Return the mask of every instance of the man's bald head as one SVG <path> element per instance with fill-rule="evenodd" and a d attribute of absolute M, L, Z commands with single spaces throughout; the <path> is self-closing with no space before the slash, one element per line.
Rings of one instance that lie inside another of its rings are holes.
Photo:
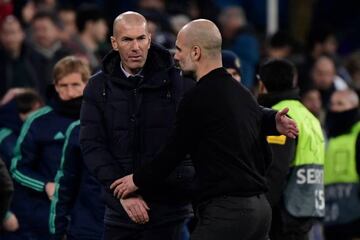
<path fill-rule="evenodd" d="M 331 110 L 336 112 L 340 112 L 345 111 L 356 108 L 359 106 L 359 98 L 355 91 L 348 89 L 347 90 L 335 91 L 331 97 Z"/>
<path fill-rule="evenodd" d="M 215 24 L 209 20 L 203 19 L 198 19 L 191 22 L 187 24 L 180 30 L 179 35 L 182 34 L 186 36 L 185 44 L 189 47 L 195 46 L 196 45 L 200 47 L 206 51 L 209 55 L 214 56 L 221 56 L 221 51 L 222 39 L 221 34 L 219 30 Z"/>
<path fill-rule="evenodd" d="M 139 26 L 144 25 L 147 31 L 148 30 L 147 23 L 147 22 L 144 16 L 136 12 L 130 11 L 128 11 L 121 14 L 116 17 L 113 23 L 113 34 L 115 37 L 117 33 L 116 30 L 118 25 L 120 24 L 126 26 L 130 28 L 133 26 Z"/>

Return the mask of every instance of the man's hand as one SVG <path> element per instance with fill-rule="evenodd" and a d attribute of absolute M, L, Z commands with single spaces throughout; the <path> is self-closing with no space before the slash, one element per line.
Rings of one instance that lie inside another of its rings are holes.
<path fill-rule="evenodd" d="M 53 182 L 48 182 L 45 186 L 45 191 L 47 195 L 50 200 L 52 199 L 55 191 L 55 183 Z"/>
<path fill-rule="evenodd" d="M 118 179 L 111 184 L 110 189 L 111 189 L 115 192 L 113 192 L 114 196 L 118 198 L 118 199 L 127 197 L 130 194 L 136 191 L 139 188 L 134 184 L 133 179 L 133 174 L 131 174 L 119 179 Z"/>
<path fill-rule="evenodd" d="M 150 209 L 146 203 L 142 198 L 141 196 L 135 196 L 128 198 L 124 199 L 120 199 L 120 203 L 121 203 L 124 209 L 132 221 L 139 224 L 144 224 L 148 222 L 149 220 L 148 212 L 146 211 L 150 210 Z"/>
<path fill-rule="evenodd" d="M 19 223 L 16 217 L 13 213 L 9 212 L 8 214 L 9 214 L 3 221 L 2 225 L 4 230 L 10 232 L 15 232 L 19 227 Z"/>
<path fill-rule="evenodd" d="M 275 117 L 276 123 L 276 127 L 279 133 L 293 139 L 295 139 L 299 132 L 296 124 L 295 121 L 286 116 L 289 110 L 288 108 L 284 108 L 284 109 L 278 112 L 277 113 Z"/>

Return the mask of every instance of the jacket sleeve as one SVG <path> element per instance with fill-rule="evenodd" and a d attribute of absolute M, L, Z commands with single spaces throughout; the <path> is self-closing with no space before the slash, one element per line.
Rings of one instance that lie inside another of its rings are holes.
<path fill-rule="evenodd" d="M 260 108 L 262 115 L 262 133 L 265 135 L 279 135 L 279 133 L 277 130 L 276 126 L 276 122 L 275 118 L 277 111 L 273 110 L 269 108 L 266 108 L 262 106 L 260 106 Z"/>
<path fill-rule="evenodd" d="M 133 176 L 134 183 L 140 188 L 151 189 L 155 185 L 168 176 L 185 157 L 191 150 L 191 146 L 194 146 L 194 142 L 197 138 L 196 123 L 194 123 L 195 115 L 191 108 L 190 100 L 185 96 L 180 103 L 177 113 L 175 126 L 169 139 L 162 150 L 155 156 L 154 160 L 136 170 Z"/>
<path fill-rule="evenodd" d="M 5 217 L 6 213 L 8 210 L 10 205 L 12 194 L 14 190 L 13 184 L 5 164 L 0 158 L 0 223 Z"/>
<path fill-rule="evenodd" d="M 55 191 L 54 196 L 51 202 L 49 221 L 49 229 L 53 239 L 61 239 L 66 234 L 66 230 L 69 223 L 70 212 L 73 207 L 79 191 L 80 187 L 82 171 L 82 160 L 78 140 L 79 133 L 76 127 L 80 123 L 77 121 L 70 125 L 67 131 L 61 160 L 61 164 L 55 178 Z"/>
<path fill-rule="evenodd" d="M 272 153 L 272 162 L 270 166 L 266 176 L 268 181 L 269 187 L 269 191 L 267 194 L 268 199 L 272 207 L 279 204 L 282 195 L 284 190 L 292 161 L 295 159 L 296 147 L 297 141 L 284 136 L 268 136 L 267 140 L 270 146 Z"/>
<path fill-rule="evenodd" d="M 125 171 L 116 162 L 109 151 L 107 144 L 107 138 L 103 121 L 103 103 L 101 97 L 102 89 L 94 84 L 94 79 L 91 78 L 84 92 L 83 103 L 81 108 L 80 123 L 81 121 L 80 136 L 80 145 L 85 164 L 91 173 L 104 187 L 106 191 L 111 192 L 110 185 L 118 178 L 125 176 Z M 95 80 L 101 80 L 100 78 Z"/>
<path fill-rule="evenodd" d="M 13 152 L 16 142 L 17 137 L 16 136 L 10 129 L 6 128 L 2 128 L 1 130 L 0 128 L 0 156 L 5 163 L 8 169 L 10 169 L 11 161 L 11 160 L 13 156 Z"/>
<path fill-rule="evenodd" d="M 43 192 L 45 184 L 50 180 L 36 171 L 35 166 L 41 161 L 39 153 L 40 145 L 36 138 L 38 131 L 34 125 L 35 122 L 38 116 L 36 114 L 31 117 L 27 119 L 22 128 L 14 150 L 14 157 L 12 161 L 11 172 L 14 180 L 18 182 L 22 185 L 30 188 L 36 191 Z M 45 112 L 40 112 L 41 115 Z"/>

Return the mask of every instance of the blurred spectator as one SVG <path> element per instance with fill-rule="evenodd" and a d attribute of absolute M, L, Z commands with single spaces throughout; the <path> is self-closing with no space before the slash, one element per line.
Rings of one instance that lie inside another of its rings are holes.
<path fill-rule="evenodd" d="M 219 19 L 220 29 L 222 33 L 223 39 L 223 48 L 234 51 L 239 57 L 242 65 L 243 74 L 242 83 L 246 86 L 250 88 L 254 85 L 255 71 L 257 65 L 260 57 L 258 40 L 256 38 L 251 32 L 247 23 L 246 17 L 244 12 L 242 8 L 237 6 L 232 6 L 224 9 L 220 14 Z"/>
<path fill-rule="evenodd" d="M 146 10 L 144 11 L 140 11 L 145 18 L 146 18 L 148 25 L 148 29 L 151 35 L 151 38 L 152 42 L 159 44 L 168 49 L 172 49 L 175 48 L 175 41 L 176 37 L 175 36 L 172 32 L 171 25 L 169 20 L 169 16 L 165 13 L 160 12 L 156 10 Z"/>
<path fill-rule="evenodd" d="M 190 22 L 190 18 L 187 15 L 183 14 L 179 14 L 171 16 L 170 21 L 173 32 L 173 33 L 177 35 L 177 34 L 182 27 L 186 25 L 186 24 Z"/>
<path fill-rule="evenodd" d="M 32 41 L 35 51 L 31 56 L 31 61 L 34 65 L 37 72 L 38 79 L 42 85 L 42 89 L 41 93 L 45 94 L 45 90 L 48 84 L 51 84 L 52 80 L 52 70 L 56 62 L 62 58 L 70 54 L 70 50 L 66 49 L 60 39 L 60 32 L 59 19 L 53 14 L 49 12 L 38 12 L 34 17 L 31 22 L 32 30 Z"/>
<path fill-rule="evenodd" d="M 267 53 L 266 53 L 268 58 L 285 58 L 289 59 L 293 51 L 293 41 L 289 35 L 285 32 L 281 31 L 279 31 L 270 37 L 267 48 Z"/>
<path fill-rule="evenodd" d="M 299 94 L 296 83 L 296 70 L 294 65 L 290 61 L 283 59 L 274 59 L 268 61 L 260 67 L 259 73 L 260 79 L 260 85 L 258 101 L 262 106 L 269 107 L 278 110 L 288 107 L 290 109 L 288 115 L 297 122 L 299 130 L 299 135 L 295 140 L 284 136 L 268 136 L 267 140 L 270 145 L 273 155 L 273 162 L 267 173 L 269 188 L 267 195 L 269 201 L 272 207 L 272 222 L 269 236 L 271 240 L 307 239 L 308 234 L 315 220 L 323 217 L 325 213 L 324 188 L 322 177 L 323 173 L 325 144 L 320 122 L 300 103 Z M 314 173 L 314 178 L 310 179 L 306 177 L 308 172 Z"/>
<path fill-rule="evenodd" d="M 360 237 L 360 197 L 359 193 L 360 155 L 360 128 L 359 99 L 356 93 L 351 90 L 336 91 L 332 96 L 330 110 L 327 116 L 327 124 L 329 139 L 326 154 L 324 182 L 326 187 L 325 197 L 326 199 L 326 215 L 324 223 L 324 229 L 326 240 L 350 240 Z"/>
<path fill-rule="evenodd" d="M 0 108 L 0 156 L 6 163 L 8 170 L 10 170 L 11 164 L 11 160 L 13 156 L 13 151 L 23 123 L 29 115 L 31 113 L 43 106 L 43 102 L 39 95 L 34 91 L 30 89 L 17 89 L 11 100 L 5 105 Z M 0 236 L 1 239 L 5 240 L 24 239 L 28 239 L 28 227 L 23 214 L 26 212 L 26 203 L 23 202 L 25 195 L 18 183 L 14 181 L 14 186 L 15 190 L 13 196 L 10 207 L 11 213 L 8 217 L 6 222 L 8 230 Z M 20 224 L 20 228 L 15 230 L 14 226 Z M 13 229 L 15 233 L 8 232 Z"/>
<path fill-rule="evenodd" d="M 223 66 L 227 71 L 228 73 L 232 75 L 233 78 L 239 82 L 241 82 L 241 67 L 240 60 L 236 55 L 234 52 L 227 50 L 222 50 L 222 62 Z"/>
<path fill-rule="evenodd" d="M 8 16 L 12 14 L 13 12 L 13 5 L 11 0 L 4 0 L 0 1 L 0 23 Z"/>
<path fill-rule="evenodd" d="M 300 93 L 301 101 L 306 108 L 316 117 L 320 120 L 321 123 L 323 123 L 324 117 L 324 113 L 322 110 L 322 104 L 320 91 L 313 87 L 309 87 L 308 89 L 302 89 Z"/>
<path fill-rule="evenodd" d="M 300 87 L 306 86 L 311 80 L 311 69 L 314 63 L 318 58 L 324 54 L 330 56 L 333 60 L 337 72 L 348 84 L 350 81 L 350 77 L 345 68 L 341 64 L 339 57 L 337 55 L 338 42 L 335 34 L 330 27 L 324 26 L 313 28 L 313 30 L 309 33 L 308 46 L 307 44 L 308 52 L 305 61 L 300 67 L 299 71 L 300 77 L 299 76 L 300 82 L 299 81 Z"/>
<path fill-rule="evenodd" d="M 86 5 L 81 5 L 77 11 L 76 20 L 76 25 L 78 30 L 78 34 L 74 36 L 68 44 L 68 46 L 76 56 L 83 57 L 88 61 L 92 70 L 95 71 L 99 69 L 101 59 L 104 57 L 99 51 L 100 44 L 106 40 L 108 29 L 104 16 L 101 10 L 95 5 L 84 4 Z"/>
<path fill-rule="evenodd" d="M 153 10 L 160 12 L 164 12 L 166 9 L 165 10 L 165 5 L 166 1 L 164 0 L 138 0 L 138 6 L 140 9 L 144 9 Z"/>
<path fill-rule="evenodd" d="M 346 67 L 350 75 L 352 80 L 351 85 L 354 87 L 360 97 L 360 51 L 356 51 L 358 52 L 355 52 L 349 56 L 346 63 Z"/>
<path fill-rule="evenodd" d="M 0 157 L 0 229 L 3 229 L 2 228 L 8 219 L 7 213 L 9 209 L 10 204 L 13 191 L 13 185 L 12 181 L 5 164 Z"/>
<path fill-rule="evenodd" d="M 40 109 L 28 118 L 21 129 L 20 136 L 16 144 L 12 161 L 11 171 L 14 180 L 22 185 L 22 191 L 27 195 L 23 198 L 23 202 L 28 210 L 22 213 L 26 216 L 26 222 L 30 227 L 30 239 L 49 239 L 50 235 L 48 229 L 48 221 L 50 206 L 50 200 L 53 196 L 55 189 L 54 181 L 57 170 L 60 165 L 61 155 L 65 137 L 65 132 L 71 122 L 79 119 L 83 91 L 90 76 L 90 70 L 81 60 L 73 56 L 69 56 L 60 60 L 55 66 L 53 71 L 54 81 L 54 85 L 56 92 L 51 102 L 51 107 L 47 106 Z"/>
<path fill-rule="evenodd" d="M 328 110 L 328 105 L 331 96 L 334 91 L 347 89 L 348 87 L 345 81 L 336 74 L 336 68 L 334 60 L 330 56 L 326 55 L 322 55 L 316 59 L 313 66 L 311 75 L 312 77 L 312 82 L 316 88 L 320 91 L 321 95 L 322 103 L 324 108 Z"/>
<path fill-rule="evenodd" d="M 80 121 L 76 121 L 71 124 L 67 130 L 60 167 L 55 178 L 55 184 L 58 186 L 54 194 L 54 198 L 51 202 L 49 222 L 50 231 L 53 236 L 53 240 L 59 239 L 60 240 L 65 236 L 69 239 L 88 240 L 102 240 L 105 205 L 101 197 L 102 187 L 99 183 L 90 173 L 86 167 L 81 154 L 79 139 Z"/>
<path fill-rule="evenodd" d="M 0 85 L 0 100 L 10 88 L 19 87 L 31 87 L 41 91 L 41 83 L 38 79 L 37 72 L 31 58 L 34 51 L 25 41 L 25 35 L 19 21 L 13 16 L 8 16 L 2 23 L 0 27 L 0 41 L 1 45 L 0 50 L 0 78 L 2 83 Z"/>
<path fill-rule="evenodd" d="M 61 23 L 61 37 L 60 37 L 63 42 L 67 42 L 68 41 L 74 36 L 77 34 L 76 17 L 76 13 L 75 9 L 69 6 L 63 6 L 58 9 L 58 16 Z"/>

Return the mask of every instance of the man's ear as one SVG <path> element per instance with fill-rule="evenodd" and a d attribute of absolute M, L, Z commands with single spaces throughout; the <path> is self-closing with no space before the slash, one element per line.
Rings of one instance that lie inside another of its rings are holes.
<path fill-rule="evenodd" d="M 118 45 L 116 41 L 115 37 L 112 36 L 110 37 L 111 43 L 113 50 L 118 51 Z"/>
<path fill-rule="evenodd" d="M 259 82 L 259 94 L 264 94 L 268 93 L 268 92 L 264 84 L 260 79 Z"/>
<path fill-rule="evenodd" d="M 191 58 L 196 61 L 200 61 L 199 60 L 201 56 L 201 49 L 200 47 L 195 45 L 195 46 L 192 47 L 191 52 Z"/>

